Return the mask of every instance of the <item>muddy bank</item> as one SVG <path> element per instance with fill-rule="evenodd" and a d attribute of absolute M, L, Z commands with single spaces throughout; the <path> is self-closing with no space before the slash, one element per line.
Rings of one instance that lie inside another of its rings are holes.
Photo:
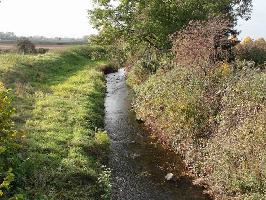
<path fill-rule="evenodd" d="M 112 199 L 117 200 L 190 200 L 204 200 L 210 198 L 202 193 L 204 189 L 194 186 L 188 178 L 177 179 L 182 172 L 183 167 L 181 158 L 174 153 L 164 149 L 148 136 L 144 128 L 135 120 L 135 116 L 131 109 L 129 91 L 125 83 L 125 72 L 121 68 L 118 72 L 107 75 L 107 95 L 105 103 L 106 112 L 105 123 L 105 128 L 108 132 L 111 139 L 111 143 L 109 159 L 109 166 L 112 170 Z M 173 173 L 174 177 L 172 181 L 166 181 L 165 177 L 168 173 Z"/>

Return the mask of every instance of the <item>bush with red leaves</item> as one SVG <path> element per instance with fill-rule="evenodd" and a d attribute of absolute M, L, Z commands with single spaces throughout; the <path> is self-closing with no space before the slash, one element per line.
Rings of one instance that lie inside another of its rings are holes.
<path fill-rule="evenodd" d="M 229 40 L 229 36 L 237 33 L 231 30 L 232 26 L 230 22 L 222 17 L 215 17 L 206 21 L 191 21 L 188 26 L 184 29 L 175 33 L 171 37 L 173 44 L 172 50 L 175 55 L 175 59 L 174 60 L 177 65 L 187 67 L 193 67 L 198 69 L 206 74 L 213 67 L 216 62 L 221 61 L 226 61 L 226 62 L 234 60 L 233 47 L 235 43 Z"/>

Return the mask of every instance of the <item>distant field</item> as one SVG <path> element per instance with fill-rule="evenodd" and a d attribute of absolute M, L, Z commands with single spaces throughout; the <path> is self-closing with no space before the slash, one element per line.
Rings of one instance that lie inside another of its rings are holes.
<path fill-rule="evenodd" d="M 36 46 L 36 48 L 54 49 L 66 49 L 73 46 L 79 45 L 81 44 L 63 44 L 65 43 L 59 44 L 53 44 L 49 43 L 51 44 L 35 44 Z M 16 44 L 14 43 L 1 43 L 0 41 L 0 50 L 7 50 L 14 49 L 16 48 Z"/>

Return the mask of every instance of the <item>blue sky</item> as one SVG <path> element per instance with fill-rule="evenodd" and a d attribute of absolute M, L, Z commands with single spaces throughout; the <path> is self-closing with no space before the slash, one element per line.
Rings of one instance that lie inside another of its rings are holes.
<path fill-rule="evenodd" d="M 87 14 L 87 10 L 92 8 L 92 0 L 2 0 L 0 7 L 0 31 L 5 32 L 9 31 L 14 32 L 18 35 L 22 35 L 26 36 L 33 35 L 42 35 L 50 37 L 58 36 L 59 37 L 80 37 L 96 32 L 90 27 Z M 239 24 L 238 29 L 242 30 L 241 37 L 250 36 L 254 38 L 262 37 L 266 37 L 266 0 L 254 0 L 254 8 L 251 21 L 240 21 Z"/>
<path fill-rule="evenodd" d="M 242 32 L 240 35 L 241 38 L 248 36 L 252 37 L 253 38 L 257 38 L 262 37 L 266 38 L 266 0 L 253 0 L 253 11 L 251 16 L 251 20 L 247 21 L 240 20 L 239 23 L 238 29 L 242 31 Z"/>

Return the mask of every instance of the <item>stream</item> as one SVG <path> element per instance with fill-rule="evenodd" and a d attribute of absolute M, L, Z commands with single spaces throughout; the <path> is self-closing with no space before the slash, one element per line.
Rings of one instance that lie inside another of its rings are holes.
<path fill-rule="evenodd" d="M 105 129 L 108 131 L 111 141 L 108 167 L 110 167 L 112 171 L 111 184 L 112 182 L 112 199 L 115 200 L 206 200 L 211 198 L 203 194 L 203 189 L 193 185 L 189 179 L 184 177 L 179 179 L 174 178 L 181 174 L 183 167 L 181 158 L 173 152 L 166 150 L 153 139 L 149 135 L 143 126 L 136 121 L 135 114 L 131 111 L 130 91 L 125 82 L 125 70 L 121 68 L 118 72 L 110 74 L 106 76 L 107 84 L 107 94 L 105 102 Z M 168 181 L 164 178 L 169 172 L 174 174 L 173 180 Z"/>

